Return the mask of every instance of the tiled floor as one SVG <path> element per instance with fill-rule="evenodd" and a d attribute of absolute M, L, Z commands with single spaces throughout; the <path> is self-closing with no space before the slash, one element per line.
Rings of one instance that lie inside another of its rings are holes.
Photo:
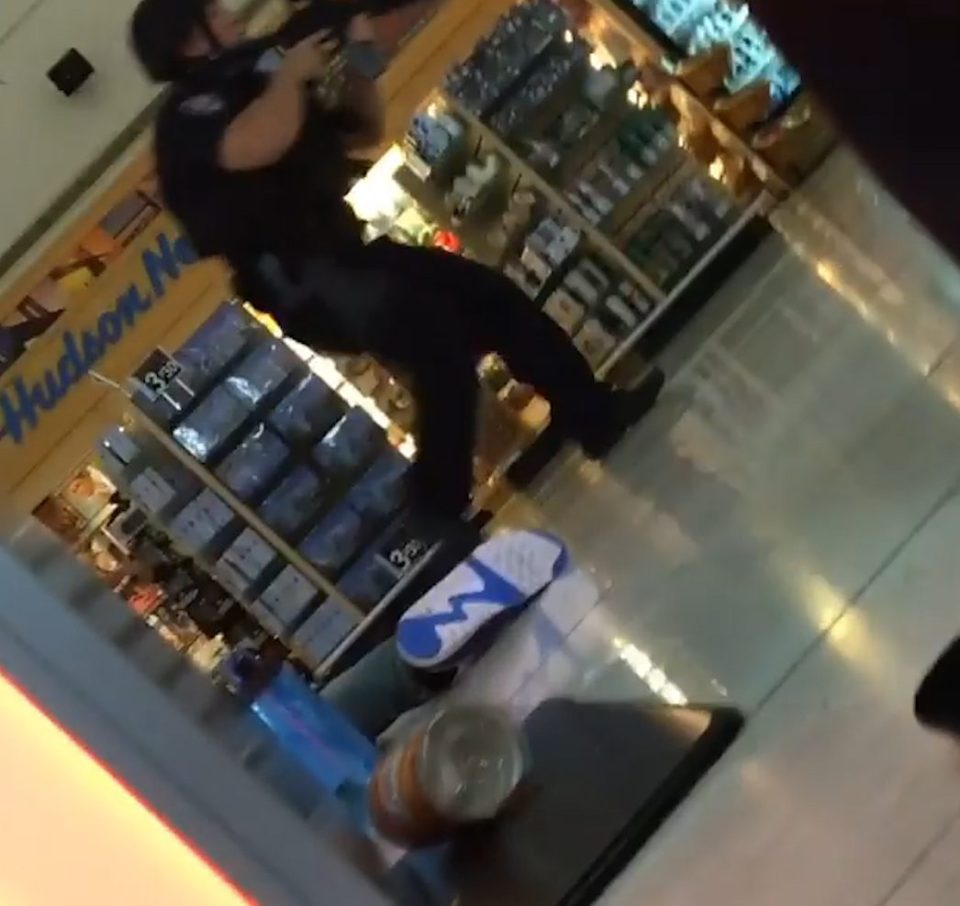
<path fill-rule="evenodd" d="M 783 236 L 770 239 L 666 357 L 671 383 L 664 404 L 602 470 L 572 456 L 557 467 L 532 499 L 518 503 L 513 518 L 554 528 L 570 542 L 582 570 L 507 640 L 484 671 L 521 707 L 556 689 L 598 697 L 651 695 L 651 687 L 698 701 L 730 700 L 748 712 L 751 721 L 739 743 L 610 892 L 606 903 L 669 906 L 808 906 L 930 906 L 960 902 L 960 754 L 916 728 L 910 712 L 913 687 L 928 664 L 960 627 L 960 277 L 848 158 L 839 154 L 797 203 L 777 216 Z"/>

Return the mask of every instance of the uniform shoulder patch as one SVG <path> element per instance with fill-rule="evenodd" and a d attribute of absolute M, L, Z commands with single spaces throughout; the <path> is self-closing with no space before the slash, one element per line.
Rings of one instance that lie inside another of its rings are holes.
<path fill-rule="evenodd" d="M 205 93 L 190 96 L 181 102 L 179 107 L 182 112 L 196 116 L 207 116 L 216 114 L 222 111 L 226 105 L 222 97 L 214 93 Z"/>

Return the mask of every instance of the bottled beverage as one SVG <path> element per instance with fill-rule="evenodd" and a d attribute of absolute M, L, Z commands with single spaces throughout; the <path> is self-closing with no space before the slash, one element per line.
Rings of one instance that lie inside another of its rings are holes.
<path fill-rule="evenodd" d="M 386 837 L 407 847 L 436 844 L 452 837 L 459 828 L 492 820 L 502 813 L 519 787 L 528 766 L 527 752 L 521 733 L 508 717 L 496 709 L 470 706 L 447 709 L 388 755 L 377 768 L 371 784 L 371 809 L 376 827 Z"/>

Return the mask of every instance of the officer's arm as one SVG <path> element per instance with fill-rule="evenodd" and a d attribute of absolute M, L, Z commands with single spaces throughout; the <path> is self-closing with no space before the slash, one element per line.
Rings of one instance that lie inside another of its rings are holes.
<path fill-rule="evenodd" d="M 272 165 L 282 159 L 297 141 L 307 118 L 309 106 L 305 86 L 339 64 L 334 58 L 336 44 L 326 32 L 320 32 L 303 39 L 286 53 L 279 68 L 273 75 L 263 93 L 230 122 L 218 149 L 218 160 L 225 169 L 234 171 L 253 170 Z"/>
<path fill-rule="evenodd" d="M 256 170 L 277 163 L 295 144 L 305 123 L 307 108 L 306 95 L 300 80 L 282 66 L 272 77 L 266 90 L 229 123 L 218 150 L 219 164 L 228 171 Z"/>

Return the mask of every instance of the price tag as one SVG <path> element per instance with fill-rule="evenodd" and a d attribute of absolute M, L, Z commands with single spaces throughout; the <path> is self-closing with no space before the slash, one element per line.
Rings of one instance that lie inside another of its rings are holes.
<path fill-rule="evenodd" d="M 134 379 L 151 400 L 155 400 L 163 395 L 183 371 L 181 364 L 160 349 L 155 349 L 134 375 Z"/>
<path fill-rule="evenodd" d="M 421 561 L 428 551 L 427 545 L 419 539 L 410 539 L 389 550 L 386 557 L 392 567 L 402 576 L 406 575 L 409 571 Z"/>

